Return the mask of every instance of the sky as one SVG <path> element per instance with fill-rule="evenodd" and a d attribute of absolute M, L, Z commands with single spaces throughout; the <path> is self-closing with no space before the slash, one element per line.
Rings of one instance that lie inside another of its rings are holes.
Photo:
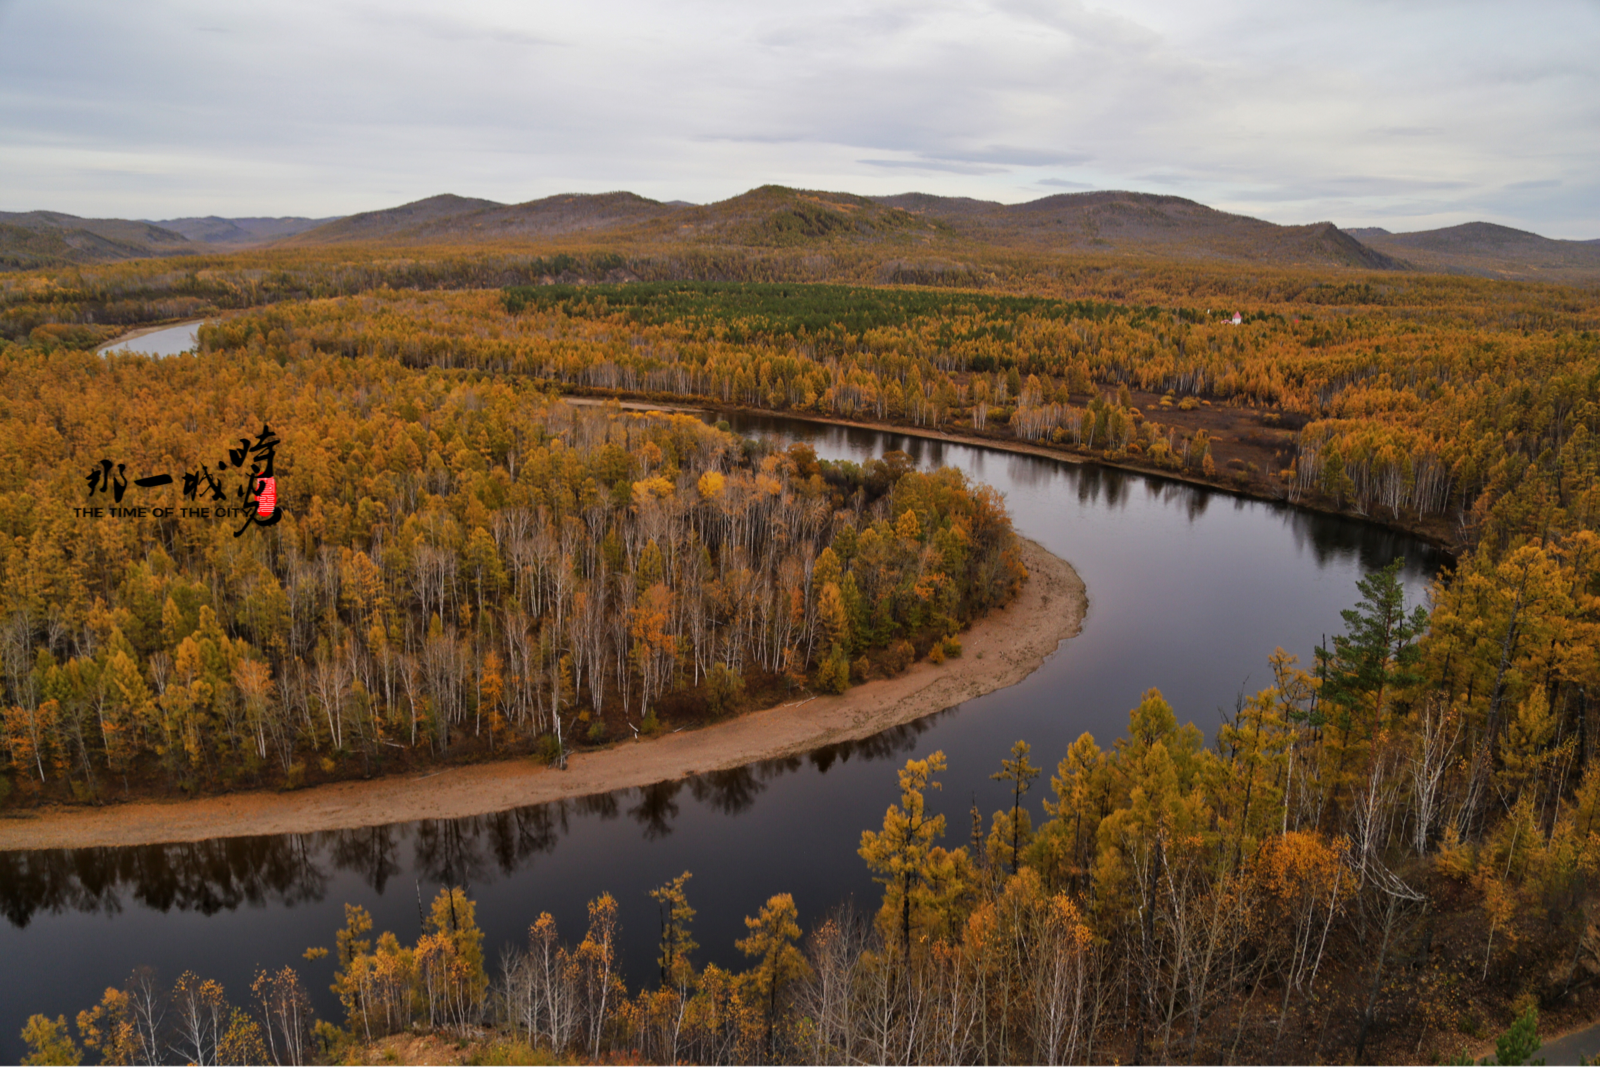
<path fill-rule="evenodd" d="M 328 216 L 381 208 L 444 192 L 516 203 L 559 193 L 628 190 L 656 199 L 709 203 L 766 183 L 876 195 L 914 191 L 1018 203 L 1061 192 L 1117 188 L 1169 194 L 1285 224 L 1318 221 L 1410 231 L 1481 219 L 1564 239 L 1600 236 L 1600 1 L 1264 0 L 913 0 L 596 0 L 583 4 L 542 0 L 273 0 L 0 0 L 0 210 L 51 209 L 89 217 Z"/>

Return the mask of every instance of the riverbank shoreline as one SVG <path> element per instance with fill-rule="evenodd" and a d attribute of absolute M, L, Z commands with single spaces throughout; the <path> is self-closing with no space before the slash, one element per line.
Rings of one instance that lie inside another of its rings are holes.
<path fill-rule="evenodd" d="M 524 759 L 446 768 L 420 775 L 335 783 L 295 792 L 249 792 L 206 798 L 131 802 L 98 808 L 63 806 L 15 812 L 0 819 L 0 851 L 125 846 L 201 841 L 215 838 L 338 830 L 430 819 L 458 818 L 653 784 L 807 752 L 826 745 L 862 739 L 1017 683 L 1035 671 L 1064 641 L 1079 634 L 1088 607 L 1085 586 L 1071 565 L 1031 540 L 1018 537 L 1029 578 L 1013 603 L 984 617 L 962 634 L 963 655 L 940 665 L 920 661 L 899 676 L 858 685 L 842 695 L 803 698 L 706 727 L 572 755 L 564 772 Z"/>
<path fill-rule="evenodd" d="M 985 434 L 954 432 L 897 424 L 808 413 L 798 413 L 710 402 L 696 404 L 644 398 L 623 391 L 562 386 L 562 399 L 582 404 L 618 403 L 624 410 L 712 414 L 785 419 L 904 436 L 1050 459 L 1079 466 L 1092 465 L 1189 485 L 1217 493 L 1371 523 L 1415 537 L 1457 558 L 1466 550 L 1464 544 L 1444 520 L 1434 523 L 1372 516 L 1313 497 L 1294 497 L 1264 491 L 1260 483 L 1231 483 L 1205 478 L 1190 471 L 1073 452 L 1064 448 Z"/>

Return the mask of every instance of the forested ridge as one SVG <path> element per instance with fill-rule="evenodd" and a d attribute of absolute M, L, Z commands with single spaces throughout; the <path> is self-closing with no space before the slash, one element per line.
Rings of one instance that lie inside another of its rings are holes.
<path fill-rule="evenodd" d="M 802 451 L 765 455 L 691 419 L 574 411 L 549 389 L 627 393 L 1009 436 L 1401 521 L 1439 520 L 1462 552 L 1420 616 L 1403 604 L 1392 572 L 1368 577 L 1345 628 L 1309 665 L 1274 656 L 1272 686 L 1243 701 L 1209 746 L 1152 691 L 1132 713 L 1127 736 L 1007 761 L 1017 804 L 974 820 L 971 837 L 926 812 L 943 757 L 908 763 L 900 800 L 862 840 L 862 858 L 885 883 L 881 912 L 803 932 L 781 894 L 752 919 L 746 974 L 694 963 L 688 881 L 665 886 L 661 975 L 630 991 L 615 972 L 616 901 L 600 895 L 576 945 L 535 915 L 528 951 L 498 973 L 473 954 L 468 900 L 443 894 L 417 946 L 370 935 L 357 911 L 336 947 L 345 1036 L 257 1015 L 257 1040 L 298 1025 L 299 1054 L 356 1055 L 348 1042 L 415 1025 L 456 1029 L 495 1017 L 516 1041 L 570 1056 L 721 1061 L 1440 1060 L 1527 1012 L 1594 1014 L 1600 935 L 1594 914 L 1600 802 L 1600 540 L 1596 526 L 1600 351 L 1591 292 L 1438 278 L 1322 283 L 1287 273 L 1244 276 L 1065 264 L 1085 284 L 978 293 L 681 285 L 441 292 L 387 290 L 273 304 L 202 331 L 203 355 L 164 362 L 86 356 L 44 335 L 3 351 L 6 470 L 42 480 L 7 484 L 0 499 L 8 542 L 8 675 L 43 709 L 78 660 L 125 641 L 131 692 L 175 692 L 171 706 L 201 707 L 225 638 L 251 662 L 284 658 L 272 697 L 306 724 L 294 751 L 313 776 L 336 728 L 350 728 L 346 760 L 392 759 L 413 721 L 371 710 L 416 707 L 419 746 L 494 734 L 515 698 L 513 628 L 477 600 L 497 579 L 475 531 L 504 558 L 505 514 L 540 449 L 589 464 L 569 487 L 577 531 L 596 507 L 615 525 L 637 612 L 641 569 L 675 579 L 700 556 L 646 535 L 683 508 L 677 530 L 709 547 L 728 486 L 760 501 L 764 477 L 778 484 L 786 534 L 813 555 L 794 643 L 763 637 L 740 653 L 777 685 L 839 683 L 916 653 L 955 651 L 943 638 L 977 601 L 916 617 L 928 591 L 907 579 L 939 570 L 947 596 L 987 567 L 1009 570 L 994 502 L 944 476 L 820 464 Z M 98 545 L 133 526 L 82 522 L 61 510 L 114 439 L 131 466 L 207 455 L 266 410 L 284 439 L 286 517 L 274 532 L 168 525 L 159 554 Z M 557 691 L 581 705 L 599 662 L 629 668 L 600 682 L 643 726 L 651 639 L 630 612 L 625 652 L 546 654 L 542 688 L 524 699 L 533 722 Z M 905 563 L 887 620 L 851 606 L 870 530 Z M 192 758 L 176 733 L 148 764 L 184 784 L 253 745 L 220 706 L 218 746 Z M 88 779 L 69 728 L 61 747 L 13 750 L 13 781 Z M 75 566 L 106 605 L 60 622 L 46 609 Z M 1203 419 L 1218 410 L 1248 414 L 1266 446 L 1249 454 Z M 493 650 L 501 672 L 464 673 L 458 704 L 435 702 L 432 683 Z M 136 434 L 111 435 L 136 399 L 172 398 Z M 496 412 L 532 412 L 527 438 L 489 433 Z M 705 667 L 715 672 L 740 625 L 725 615 Z M 750 571 L 781 592 L 793 551 Z M 576 603 L 551 586 L 536 594 L 577 627 Z M 1046 818 L 1035 828 L 1029 806 L 1054 760 Z M 632 467 L 615 479 L 595 469 L 608 443 Z M 1232 457 L 1283 458 L 1234 482 Z M 65 439 L 85 444 L 72 469 L 56 469 Z M 432 592 L 443 561 L 454 561 L 453 594 Z M 116 781 L 88 744 L 97 789 Z M 834 518 L 825 546 L 807 504 Z M 572 544 L 604 562 L 603 536 Z M 104 1015 L 132 1020 L 115 994 Z M 361 436 L 376 411 L 389 432 Z M 410 704 L 402 653 L 416 663 Z"/>
<path fill-rule="evenodd" d="M 13 803 L 37 796 L 117 797 L 139 782 L 193 791 L 371 773 L 428 756 L 535 750 L 558 761 L 569 748 L 696 721 L 802 686 L 835 693 L 869 677 L 897 673 L 918 656 L 959 653 L 958 632 L 979 613 L 1010 598 L 1024 577 L 1003 503 L 956 472 L 913 473 L 903 455 L 860 465 L 821 463 L 803 445 L 779 454 L 688 417 L 573 406 L 521 379 L 402 367 L 396 360 L 241 350 L 192 362 L 11 351 L 0 374 L 0 444 L 5 728 Z M 278 436 L 281 521 L 269 527 L 183 516 L 179 489 L 126 487 L 122 507 L 168 505 L 166 516 L 88 518 L 77 509 L 112 498 L 85 492 L 85 476 L 106 457 L 136 473 L 196 468 L 267 423 Z"/>

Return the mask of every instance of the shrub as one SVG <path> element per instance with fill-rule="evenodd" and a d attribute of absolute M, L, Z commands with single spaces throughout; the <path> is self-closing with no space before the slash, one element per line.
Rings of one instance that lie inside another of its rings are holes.
<path fill-rule="evenodd" d="M 540 736 L 535 744 L 533 754 L 534 758 L 547 764 L 554 764 L 560 759 L 561 746 L 554 735 L 548 733 Z"/>
<path fill-rule="evenodd" d="M 535 1047 L 519 1040 L 513 1040 L 492 1042 L 478 1049 L 466 1062 L 470 1064 L 486 1067 L 502 1067 L 506 1065 L 536 1065 L 555 1064 L 561 1062 L 553 1053 L 542 1047 Z"/>
<path fill-rule="evenodd" d="M 709 671 L 705 680 L 706 705 L 711 714 L 720 715 L 733 709 L 744 694 L 744 682 L 740 673 L 729 668 L 725 664 L 717 663 Z"/>
<path fill-rule="evenodd" d="M 816 684 L 821 691 L 829 693 L 843 693 L 850 685 L 850 664 L 844 649 L 838 644 L 834 644 L 830 652 L 817 669 Z"/>

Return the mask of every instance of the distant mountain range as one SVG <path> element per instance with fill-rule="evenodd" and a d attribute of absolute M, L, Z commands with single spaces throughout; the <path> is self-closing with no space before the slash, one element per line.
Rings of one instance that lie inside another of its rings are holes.
<path fill-rule="evenodd" d="M 1060 194 L 1019 206 L 922 194 L 869 197 L 767 186 L 711 205 L 664 204 L 629 193 L 555 196 L 512 206 L 451 196 L 436 197 L 395 208 L 353 215 L 303 233 L 289 243 L 296 244 L 482 242 L 508 242 L 570 234 L 607 232 L 649 242 L 676 240 L 725 245 L 792 246 L 836 239 L 902 245 L 911 257 L 969 243 L 1061 253 L 1127 252 L 1294 265 L 1406 269 L 1404 264 L 1349 237 L 1329 223 L 1290 227 L 1224 213 L 1182 198 L 1123 192 Z"/>
<path fill-rule="evenodd" d="M 336 220 L 338 216 L 315 219 L 300 217 L 269 217 L 225 218 L 209 216 L 156 221 L 151 224 L 178 233 L 190 241 L 215 246 L 235 248 L 257 245 L 296 235 L 313 228 Z"/>
<path fill-rule="evenodd" d="M 1600 280 L 1600 240 L 1555 240 L 1529 232 L 1485 222 L 1473 222 L 1434 230 L 1397 234 L 1378 227 L 1345 231 L 1368 246 L 1403 260 L 1420 270 L 1498 277 L 1574 282 Z"/>
<path fill-rule="evenodd" d="M 147 222 L 117 219 L 86 219 L 58 212 L 33 211 L 22 213 L 0 212 L 0 267 L 14 269 L 65 264 L 101 262 L 193 251 L 192 245 L 184 235 Z"/>
<path fill-rule="evenodd" d="M 1201 258 L 1246 262 L 1267 262 L 1287 266 L 1343 266 L 1385 270 L 1405 269 L 1407 265 L 1364 245 L 1329 222 L 1284 226 L 1245 216 L 1228 214 L 1180 197 L 1128 192 L 1088 192 L 1056 195 L 1017 205 L 915 194 L 878 198 L 879 202 L 935 218 L 996 244 L 1041 246 L 1059 252 L 1132 251 L 1158 256 L 1175 253 Z"/>
<path fill-rule="evenodd" d="M 1573 283 L 1600 282 L 1600 241 L 1563 241 L 1483 222 L 1401 235 L 1378 228 L 1341 229 L 1329 222 L 1287 226 L 1220 211 L 1181 197 L 1114 191 L 1060 194 L 1017 205 L 916 193 L 876 197 L 765 186 L 708 206 L 656 201 L 627 192 L 558 195 L 515 205 L 446 194 L 343 218 L 186 218 L 156 221 L 83 218 L 49 211 L 0 214 L 0 269 L 109 261 L 137 257 L 205 253 L 266 246 L 481 244 L 517 246 L 576 236 L 602 238 L 624 252 L 672 243 L 754 248 L 867 244 L 882 248 L 889 277 L 960 274 L 959 259 L 988 248 L 1061 255 L 1118 255 L 1292 267 L 1415 270 Z"/>
<path fill-rule="evenodd" d="M 161 221 L 83 218 L 59 212 L 32 211 L 28 212 L 0 212 L 0 269 L 27 269 L 81 263 L 93 263 L 154 256 L 195 254 L 232 250 L 264 244 L 300 233 L 333 219 L 287 218 L 186 218 Z"/>

